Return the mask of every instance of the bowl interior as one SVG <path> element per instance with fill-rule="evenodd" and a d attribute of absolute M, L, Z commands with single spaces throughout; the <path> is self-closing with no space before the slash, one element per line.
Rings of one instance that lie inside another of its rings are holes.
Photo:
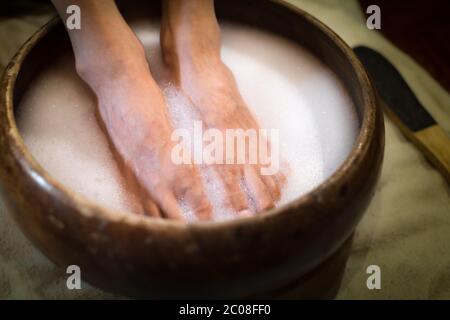
<path fill-rule="evenodd" d="M 219 19 L 247 25 L 285 37 L 301 45 L 317 57 L 338 76 L 350 95 L 357 110 L 362 129 L 367 126 L 370 119 L 370 107 L 365 98 L 369 86 L 362 84 L 366 79 L 362 77 L 359 71 L 361 67 L 351 51 L 335 34 L 313 18 L 300 10 L 285 4 L 278 4 L 273 2 L 249 0 L 244 1 L 232 0 L 234 1 L 217 0 L 216 5 L 216 10 Z M 52 64 L 55 58 L 72 49 L 67 34 L 61 23 L 55 21 L 50 23 L 49 27 L 35 40 L 30 52 L 24 58 L 15 84 L 13 104 L 16 109 L 26 89 L 41 70 Z M 159 2 L 127 1 L 120 1 L 119 4 L 125 17 L 130 20 L 138 18 L 142 16 L 159 18 L 161 10 Z M 47 175 L 43 176 L 48 183 L 64 190 L 70 196 L 71 193 Z M 346 164 L 344 163 L 330 179 L 334 179 L 345 174 Z M 361 133 L 365 130 L 361 130 L 356 144 L 367 143 L 367 136 Z M 346 163 L 356 156 L 357 151 L 355 148 L 349 156 Z M 274 213 L 283 211 L 283 206 L 270 211 Z M 38 166 L 35 171 L 39 173 L 44 170 Z M 326 186 L 328 181 L 325 181 L 319 188 Z M 75 201 L 79 201 L 79 197 L 71 197 Z M 31 157 L 24 147 L 27 157 Z M 254 217 L 244 219 L 258 219 Z M 91 202 L 85 199 L 86 204 Z"/>

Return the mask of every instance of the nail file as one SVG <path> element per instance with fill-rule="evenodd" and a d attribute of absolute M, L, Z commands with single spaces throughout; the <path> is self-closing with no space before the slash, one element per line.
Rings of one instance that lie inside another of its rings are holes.
<path fill-rule="evenodd" d="M 447 134 L 436 122 L 419 101 L 407 83 L 396 68 L 383 56 L 374 50 L 363 46 L 354 47 L 354 51 L 367 70 L 377 91 L 385 112 L 400 129 L 405 136 L 420 149 L 425 156 L 441 173 L 450 185 L 450 139 Z"/>

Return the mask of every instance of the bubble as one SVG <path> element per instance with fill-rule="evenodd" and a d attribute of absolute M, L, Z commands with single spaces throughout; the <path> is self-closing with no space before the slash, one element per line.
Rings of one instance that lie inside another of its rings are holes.
<path fill-rule="evenodd" d="M 354 143 L 359 126 L 355 109 L 348 94 L 334 73 L 303 48 L 283 38 L 248 27 L 228 23 L 222 25 L 223 50 L 222 57 L 235 75 L 243 98 L 263 129 L 278 129 L 281 160 L 289 165 L 289 174 L 279 205 L 289 202 L 313 189 L 336 170 L 348 155 Z M 95 116 L 95 99 L 85 85 L 76 75 L 72 58 L 67 55 L 54 62 L 51 67 L 41 72 L 25 94 L 18 109 L 18 125 L 26 144 L 33 155 L 50 174 L 69 188 L 103 205 L 114 209 L 131 212 L 136 209 L 136 198 L 127 192 L 107 140 L 97 123 Z M 190 102 L 168 78 L 159 50 L 159 34 L 157 24 L 133 25 L 147 50 L 151 70 L 164 93 L 174 127 L 192 131 L 194 120 L 200 120 L 200 116 Z M 200 166 L 200 172 L 207 196 L 213 207 L 214 220 L 227 220 L 238 216 L 228 205 L 224 185 L 212 167 Z M 195 216 L 185 202 L 179 199 L 181 207 L 188 221 L 196 221 Z M 193 141 L 196 145 L 202 141 Z"/>

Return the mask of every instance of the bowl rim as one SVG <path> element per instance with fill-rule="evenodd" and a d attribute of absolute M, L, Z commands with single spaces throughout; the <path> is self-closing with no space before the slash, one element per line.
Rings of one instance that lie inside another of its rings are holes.
<path fill-rule="evenodd" d="M 132 214 L 128 212 L 110 208 L 74 191 L 60 182 L 44 169 L 33 156 L 27 147 L 19 131 L 14 114 L 14 97 L 15 83 L 20 72 L 21 65 L 38 42 L 58 26 L 61 22 L 57 16 L 53 17 L 25 42 L 11 60 L 5 69 L 0 83 L 3 85 L 0 100 L 4 100 L 4 105 L 8 124 L 7 132 L 12 148 L 15 152 L 15 160 L 37 183 L 46 188 L 48 193 L 58 193 L 62 196 L 61 201 L 69 203 L 73 207 L 77 208 L 77 212 L 88 218 L 97 218 L 111 222 L 119 222 L 134 226 L 138 225 L 152 228 L 175 229 L 179 231 L 194 229 L 211 229 L 229 227 L 237 227 L 261 223 L 269 219 L 280 216 L 282 212 L 301 207 L 311 200 L 320 198 L 320 194 L 331 189 L 342 181 L 349 179 L 351 175 L 361 167 L 364 157 L 360 156 L 367 153 L 375 129 L 377 108 L 375 92 L 367 74 L 362 64 L 345 41 L 326 25 L 310 14 L 285 0 L 275 0 L 274 3 L 290 10 L 301 16 L 314 27 L 319 29 L 328 39 L 332 41 L 343 54 L 353 68 L 362 93 L 363 104 L 361 111 L 359 132 L 350 151 L 345 160 L 332 174 L 313 189 L 288 203 L 253 216 L 226 220 L 202 221 L 190 222 L 167 219 L 157 219 L 142 215 Z"/>

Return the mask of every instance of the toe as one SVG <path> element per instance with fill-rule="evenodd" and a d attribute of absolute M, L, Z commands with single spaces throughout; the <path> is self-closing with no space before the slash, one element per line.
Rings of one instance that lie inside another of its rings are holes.
<path fill-rule="evenodd" d="M 259 173 L 256 171 L 254 166 L 245 166 L 245 181 L 256 207 L 259 212 L 272 208 L 274 205 L 272 198 L 268 189 L 260 177 Z"/>
<path fill-rule="evenodd" d="M 222 179 L 231 206 L 237 213 L 250 214 L 252 211 L 249 206 L 246 194 L 241 187 L 241 183 L 243 180 L 243 173 L 240 166 L 230 165 L 223 165 L 218 168 L 218 171 Z"/>
<path fill-rule="evenodd" d="M 275 177 L 266 175 L 260 175 L 261 179 L 269 191 L 274 202 L 276 202 L 280 200 L 281 196 L 281 192 Z"/>
<path fill-rule="evenodd" d="M 155 203 L 155 202 L 150 199 L 144 199 L 143 203 L 145 214 L 152 217 L 161 217 L 162 215 L 158 207 Z"/>
<path fill-rule="evenodd" d="M 199 220 L 209 220 L 212 216 L 212 207 L 204 191 L 203 185 L 198 171 L 193 167 L 183 167 L 177 174 L 177 178 L 174 182 L 173 188 L 177 199 L 184 202 L 187 206 L 195 215 Z"/>

